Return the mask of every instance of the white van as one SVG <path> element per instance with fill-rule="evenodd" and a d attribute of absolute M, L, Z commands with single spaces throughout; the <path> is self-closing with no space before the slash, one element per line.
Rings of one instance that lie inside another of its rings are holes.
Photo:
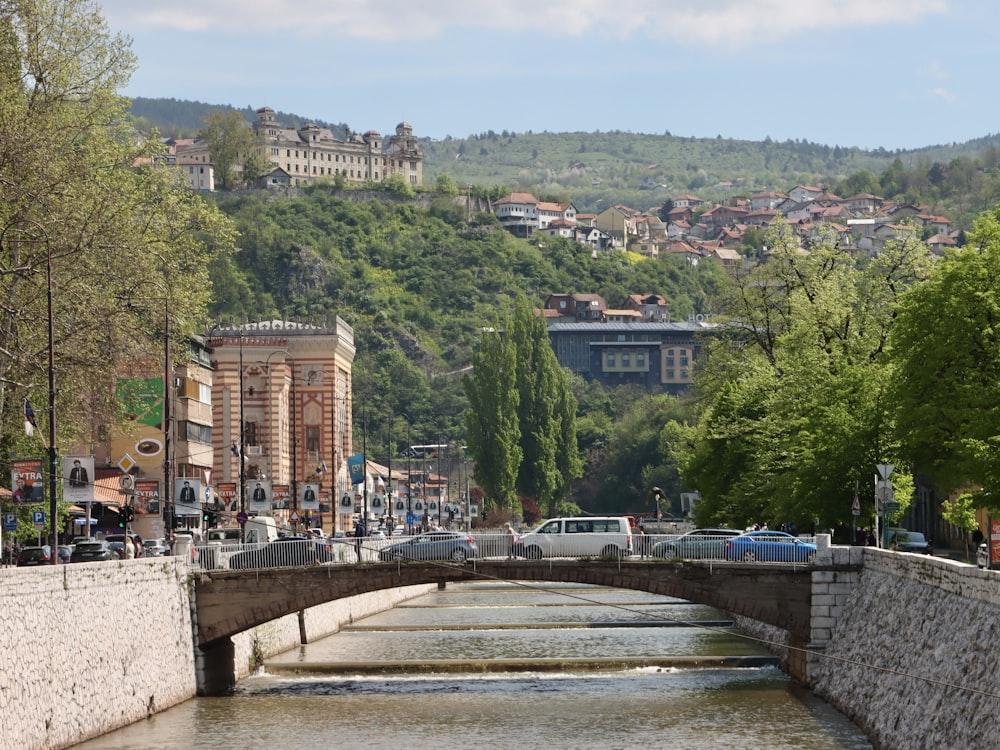
<path fill-rule="evenodd" d="M 624 557 L 632 554 L 633 547 L 631 527 L 626 517 L 595 517 L 552 518 L 531 532 L 524 534 L 514 548 L 515 554 L 530 559 L 561 557 Z"/>

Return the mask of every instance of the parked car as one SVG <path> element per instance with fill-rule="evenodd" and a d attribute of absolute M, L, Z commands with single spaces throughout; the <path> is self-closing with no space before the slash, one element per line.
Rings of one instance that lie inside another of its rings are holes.
<path fill-rule="evenodd" d="M 652 549 L 651 553 L 654 557 L 696 559 L 725 559 L 725 544 L 726 540 L 744 533 L 738 530 L 722 528 L 709 528 L 707 529 L 695 529 L 673 539 L 669 539 L 656 543 Z"/>
<path fill-rule="evenodd" d="M 152 539 L 144 539 L 142 543 L 145 556 L 163 556 L 171 554 L 169 546 L 164 538 L 154 538 Z"/>
<path fill-rule="evenodd" d="M 70 559 L 71 563 L 114 560 L 119 559 L 117 552 L 113 549 L 107 541 L 101 540 L 93 540 L 82 542 L 75 545 Z"/>
<path fill-rule="evenodd" d="M 461 562 L 479 557 L 479 551 L 474 538 L 464 533 L 449 531 L 434 531 L 424 533 L 403 541 L 389 545 L 379 551 L 379 560 L 384 561 L 412 560 L 429 561 L 446 561 Z"/>
<path fill-rule="evenodd" d="M 302 536 L 285 536 L 259 546 L 229 555 L 226 565 L 231 569 L 247 569 L 311 565 L 317 563 L 316 541 Z"/>
<path fill-rule="evenodd" d="M 990 552 L 989 544 L 987 542 L 983 542 L 978 546 L 976 559 L 978 568 L 987 569 L 991 567 Z"/>
<path fill-rule="evenodd" d="M 27 566 L 47 565 L 52 563 L 51 548 L 48 544 L 39 546 L 27 546 L 22 548 L 17 555 L 16 566 L 20 567 Z"/>
<path fill-rule="evenodd" d="M 57 552 L 60 562 L 66 564 L 71 561 L 71 557 L 74 547 L 73 545 L 58 545 Z"/>
<path fill-rule="evenodd" d="M 889 528 L 887 535 L 887 545 L 889 549 L 897 551 L 933 555 L 933 548 L 931 542 L 922 533 L 911 531 L 901 528 Z"/>
<path fill-rule="evenodd" d="M 725 541 L 725 559 L 733 561 L 751 562 L 774 562 L 799 563 L 811 561 L 817 551 L 816 545 L 782 531 L 760 530 L 745 533 L 731 538 Z"/>

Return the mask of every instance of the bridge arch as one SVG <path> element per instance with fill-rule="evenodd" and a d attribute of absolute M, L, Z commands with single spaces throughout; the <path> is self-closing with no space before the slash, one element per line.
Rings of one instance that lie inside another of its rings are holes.
<path fill-rule="evenodd" d="M 216 674 L 204 692 L 222 692 L 231 680 L 232 636 L 278 618 L 334 600 L 380 590 L 419 585 L 492 580 L 575 583 L 636 590 L 687 600 L 766 623 L 789 633 L 789 646 L 805 646 L 810 634 L 812 575 L 815 566 L 720 564 L 716 562 L 685 562 L 654 560 L 561 560 L 471 561 L 465 564 L 417 562 L 363 563 L 356 566 L 312 566 L 280 569 L 206 571 L 193 576 L 193 600 L 196 646 L 207 671 Z M 793 664 L 790 657 L 789 672 L 798 679 L 805 676 L 805 666 Z"/>

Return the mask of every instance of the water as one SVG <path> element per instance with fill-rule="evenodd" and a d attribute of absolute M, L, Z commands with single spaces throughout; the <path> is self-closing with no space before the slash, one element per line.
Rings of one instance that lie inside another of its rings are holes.
<path fill-rule="evenodd" d="M 772 750 L 870 750 L 871 746 L 858 728 L 823 702 L 794 686 L 776 667 L 692 669 L 638 665 L 643 657 L 765 655 L 762 645 L 735 634 L 722 613 L 699 605 L 639 592 L 559 584 L 534 587 L 493 583 L 455 584 L 359 622 L 341 633 L 268 660 L 269 669 L 240 683 L 232 697 L 194 699 L 143 722 L 78 746 L 82 750 L 195 750 L 199 748 L 302 749 L 398 747 L 413 750 L 456 748 L 579 750 L 668 746 L 695 750 L 766 747 Z M 550 659 L 580 660 L 620 658 L 626 664 L 612 669 L 552 669 Z M 488 672 L 489 664 L 517 659 L 519 671 Z M 351 664 L 394 666 L 392 671 L 366 673 Z M 652 627 L 614 627 L 641 621 Z"/>

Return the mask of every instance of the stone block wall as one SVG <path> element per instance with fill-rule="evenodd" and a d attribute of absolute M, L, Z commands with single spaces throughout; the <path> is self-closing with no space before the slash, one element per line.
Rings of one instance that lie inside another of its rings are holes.
<path fill-rule="evenodd" d="M 45 750 L 65 747 L 116 729 L 187 700 L 196 692 L 186 563 L 176 558 L 166 557 L 96 563 L 0 569 L 0 749 Z"/>
<path fill-rule="evenodd" d="M 1000 572 L 986 571 L 946 559 L 890 552 L 873 548 L 858 548 L 850 552 L 863 554 L 863 566 L 854 584 L 834 592 L 835 580 L 819 582 L 832 588 L 828 601 L 832 618 L 816 617 L 813 635 L 817 646 L 827 633 L 826 648 L 810 657 L 811 689 L 845 714 L 867 733 L 878 750 L 911 750 L 947 748 L 984 749 L 1000 746 L 1000 648 Z"/>

